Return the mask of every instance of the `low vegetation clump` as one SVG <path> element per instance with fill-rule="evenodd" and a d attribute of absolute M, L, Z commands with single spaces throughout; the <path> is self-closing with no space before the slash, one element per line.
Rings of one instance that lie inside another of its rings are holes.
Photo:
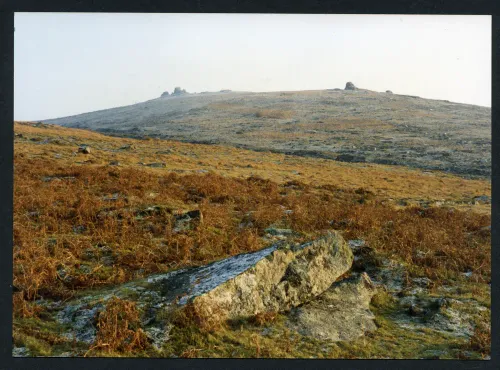
<path fill-rule="evenodd" d="M 264 326 L 271 323 L 275 322 L 278 316 L 279 315 L 275 312 L 270 311 L 268 312 L 259 313 L 254 316 L 250 318 L 249 322 L 253 323 L 259 326 Z"/>
<path fill-rule="evenodd" d="M 479 352 L 486 356 L 491 353 L 491 327 L 488 325 L 478 325 L 475 330 L 473 335 L 470 339 L 469 343 L 466 347 L 466 349 Z"/>
<path fill-rule="evenodd" d="M 140 327 L 140 322 L 139 313 L 134 303 L 114 297 L 107 303 L 105 310 L 99 314 L 97 325 L 97 337 L 96 344 L 88 352 L 98 350 L 109 353 L 116 352 L 126 353 L 136 350 L 144 350 L 148 344 L 146 336 Z"/>
<path fill-rule="evenodd" d="M 218 311 L 221 311 L 213 308 L 210 313 L 200 312 L 200 309 L 191 303 L 189 303 L 181 309 L 175 311 L 172 315 L 172 322 L 178 327 L 183 328 L 187 328 L 191 326 L 196 326 L 200 331 L 211 333 L 222 328 L 226 325 L 225 321 L 219 319 Z"/>

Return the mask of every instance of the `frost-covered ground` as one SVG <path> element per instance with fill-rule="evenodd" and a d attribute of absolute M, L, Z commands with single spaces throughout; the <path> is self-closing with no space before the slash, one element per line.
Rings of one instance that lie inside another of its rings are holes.
<path fill-rule="evenodd" d="M 365 90 L 348 91 L 332 89 L 313 91 L 254 93 L 248 92 L 237 92 L 193 94 L 160 98 L 129 106 L 104 110 L 68 117 L 48 120 L 44 122 L 71 127 L 87 128 L 111 134 L 138 137 L 148 136 L 194 142 L 227 144 L 232 146 L 335 159 L 346 162 L 365 162 L 404 165 L 417 168 L 441 170 L 467 176 L 491 176 L 491 112 L 490 108 L 388 93 L 381 93 Z"/>

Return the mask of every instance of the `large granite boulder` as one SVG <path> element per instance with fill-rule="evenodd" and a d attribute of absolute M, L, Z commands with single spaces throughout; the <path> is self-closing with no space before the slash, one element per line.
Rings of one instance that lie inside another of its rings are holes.
<path fill-rule="evenodd" d="M 56 320 L 70 326 L 68 335 L 72 338 L 90 343 L 95 339 L 96 331 L 95 318 L 105 307 L 108 300 L 114 297 L 134 301 L 143 314 L 142 320 L 145 333 L 162 333 L 170 326 L 169 315 L 187 306 L 195 310 L 198 317 L 218 321 L 272 311 L 285 311 L 310 301 L 330 287 L 338 278 L 350 269 L 353 261 L 352 251 L 339 234 L 333 232 L 322 238 L 302 245 L 292 246 L 282 243 L 257 252 L 238 255 L 201 267 L 184 269 L 155 275 L 102 290 L 82 292 L 77 299 L 67 302 L 52 302 L 50 305 Z"/>
<path fill-rule="evenodd" d="M 335 280 L 349 270 L 353 261 L 352 252 L 340 235 L 336 233 L 332 233 L 325 237 L 295 248 L 284 248 L 278 249 L 258 261 L 252 266 L 247 267 L 244 272 L 193 298 L 192 303 L 198 313 L 202 316 L 213 317 L 217 315 L 223 318 L 234 318 L 254 315 L 259 313 L 285 311 L 309 301 L 329 288 Z M 215 272 L 218 276 L 223 276 L 223 271 Z"/>
<path fill-rule="evenodd" d="M 358 90 L 358 88 L 351 82 L 347 82 L 345 88 L 345 90 Z"/>
<path fill-rule="evenodd" d="M 187 91 L 184 89 L 179 88 L 181 87 L 175 87 L 173 93 L 172 91 L 172 95 L 182 95 L 187 94 Z"/>

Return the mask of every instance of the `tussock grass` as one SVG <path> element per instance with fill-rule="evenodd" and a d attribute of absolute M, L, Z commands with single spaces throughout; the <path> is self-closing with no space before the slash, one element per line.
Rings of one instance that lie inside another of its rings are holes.
<path fill-rule="evenodd" d="M 134 303 L 114 297 L 107 303 L 105 310 L 99 314 L 97 326 L 97 339 L 95 345 L 91 347 L 87 353 L 98 350 L 110 353 L 115 352 L 127 353 L 136 350 L 142 350 L 146 348 L 148 344 L 146 335 L 140 327 L 139 313 Z"/>

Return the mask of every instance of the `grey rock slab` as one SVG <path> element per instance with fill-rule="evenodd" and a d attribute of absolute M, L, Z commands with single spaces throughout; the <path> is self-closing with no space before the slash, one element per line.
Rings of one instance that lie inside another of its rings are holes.
<path fill-rule="evenodd" d="M 24 347 L 16 347 L 14 346 L 12 350 L 12 357 L 30 357 L 31 355 L 31 354 L 28 348 Z"/>
<path fill-rule="evenodd" d="M 376 287 L 366 273 L 335 283 L 315 300 L 292 310 L 287 325 L 301 334 L 323 340 L 336 341 L 346 341 L 353 340 L 363 335 L 367 331 L 373 331 L 377 328 L 374 322 L 375 317 L 369 308 L 371 298 L 376 292 Z"/>
<path fill-rule="evenodd" d="M 277 249 L 241 274 L 216 287 L 205 294 L 200 295 L 193 300 L 194 307 L 202 316 L 232 318 L 255 315 L 259 313 L 285 311 L 311 300 L 324 291 L 343 274 L 349 270 L 353 261 L 353 255 L 343 238 L 335 232 L 313 242 L 307 243 L 298 247 Z"/>

